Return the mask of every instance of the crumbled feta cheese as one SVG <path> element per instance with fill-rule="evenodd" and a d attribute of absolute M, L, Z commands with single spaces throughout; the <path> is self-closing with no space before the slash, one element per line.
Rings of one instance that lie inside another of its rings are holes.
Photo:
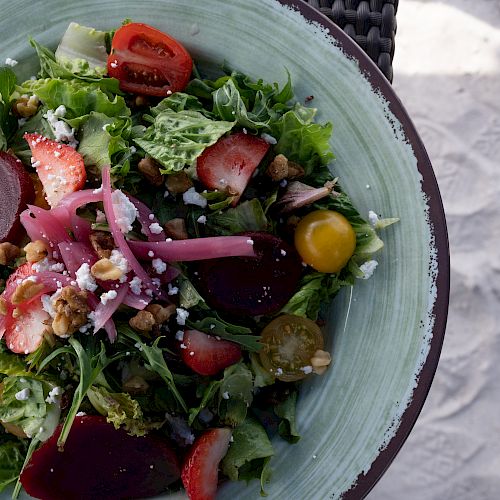
<path fill-rule="evenodd" d="M 82 417 L 87 415 L 86 412 L 85 412 L 81 411 L 83 412 L 78 412 L 76 415 L 76 417 Z"/>
<path fill-rule="evenodd" d="M 103 189 L 102 184 L 100 187 L 93 190 L 92 193 L 94 194 L 98 194 L 102 193 Z"/>
<path fill-rule="evenodd" d="M 60 400 L 60 396 L 62 395 L 64 391 L 61 387 L 55 386 L 49 393 L 45 401 L 49 404 L 59 404 Z"/>
<path fill-rule="evenodd" d="M 281 374 L 282 376 L 283 372 L 282 368 L 278 367 L 276 370 L 276 375 L 280 376 Z"/>
<path fill-rule="evenodd" d="M 204 215 L 202 215 L 198 217 L 197 222 L 201 224 L 206 224 L 207 220 L 207 217 Z"/>
<path fill-rule="evenodd" d="M 78 141 L 74 138 L 75 129 L 71 128 L 65 121 L 58 119 L 64 117 L 66 112 L 66 108 L 62 105 L 55 110 L 48 110 L 44 116 L 49 123 L 53 131 L 56 141 L 61 142 L 67 142 L 70 146 L 76 148 L 78 145 Z"/>
<path fill-rule="evenodd" d="M 105 223 L 107 222 L 106 217 L 104 212 L 98 209 L 96 211 L 96 223 Z"/>
<path fill-rule="evenodd" d="M 81 290 L 87 290 L 93 293 L 97 288 L 97 284 L 95 280 L 90 271 L 90 267 L 88 263 L 83 263 L 80 267 L 76 272 L 76 280 L 78 285 Z"/>
<path fill-rule="evenodd" d="M 24 401 L 28 400 L 31 394 L 31 392 L 29 388 L 25 388 L 15 394 L 15 399 L 19 401 Z"/>
<path fill-rule="evenodd" d="M 251 239 L 247 239 L 246 242 L 247 244 L 253 246 L 254 244 L 254 240 Z"/>
<path fill-rule="evenodd" d="M 47 271 L 58 272 L 62 272 L 64 269 L 64 264 L 60 263 L 56 263 L 51 260 L 47 257 L 38 262 L 33 264 L 32 268 L 37 272 L 43 272 Z"/>
<path fill-rule="evenodd" d="M 286 256 L 287 254 L 286 250 L 282 249 L 281 248 L 280 252 L 282 256 Z"/>
<path fill-rule="evenodd" d="M 204 209 L 207 205 L 207 201 L 200 193 L 196 192 L 195 188 L 192 187 L 183 193 L 183 200 L 186 205 L 190 204 L 199 206 Z"/>
<path fill-rule="evenodd" d="M 277 140 L 272 136 L 266 133 L 262 133 L 261 136 L 262 140 L 263 138 L 268 144 L 273 145 L 277 144 Z"/>
<path fill-rule="evenodd" d="M 150 250 L 147 255 L 149 256 L 147 257 L 153 258 L 155 254 L 154 253 L 154 252 Z"/>
<path fill-rule="evenodd" d="M 176 309 L 177 315 L 176 320 L 179 325 L 184 326 L 189 315 L 189 312 L 186 310 L 182 308 L 178 308 Z"/>
<path fill-rule="evenodd" d="M 124 256 L 119 250 L 115 249 L 113 249 L 111 253 L 111 255 L 109 259 L 113 264 L 125 274 L 129 272 L 130 270 L 129 264 L 127 260 Z"/>
<path fill-rule="evenodd" d="M 172 286 L 169 282 L 168 287 L 168 295 L 173 296 L 173 295 L 177 295 L 179 292 L 179 288 L 174 286 Z"/>
<path fill-rule="evenodd" d="M 149 226 L 149 230 L 154 234 L 158 234 L 162 233 L 163 230 L 159 223 L 155 222 L 157 223 L 154 223 Z"/>
<path fill-rule="evenodd" d="M 378 216 L 374 211 L 370 210 L 368 213 L 368 217 L 370 225 L 373 227 L 375 227 L 379 221 L 379 217 Z"/>
<path fill-rule="evenodd" d="M 229 393 L 226 391 L 222 394 L 222 398 L 228 400 L 230 397 Z"/>
<path fill-rule="evenodd" d="M 360 270 L 364 273 L 361 279 L 369 279 L 373 274 L 379 263 L 375 260 L 369 260 L 364 263 L 360 266 Z"/>
<path fill-rule="evenodd" d="M 115 190 L 112 194 L 112 201 L 115 218 L 117 224 L 122 233 L 127 233 L 132 231 L 132 226 L 138 215 L 138 211 L 135 206 L 121 190 Z"/>
<path fill-rule="evenodd" d="M 115 290 L 111 290 L 107 292 L 106 292 L 101 295 L 100 300 L 103 305 L 106 305 L 108 301 L 113 300 L 117 297 L 117 293 Z"/>
<path fill-rule="evenodd" d="M 279 184 L 281 185 L 279 186 L 283 188 L 287 186 L 288 182 L 286 179 L 282 179 Z"/>
<path fill-rule="evenodd" d="M 167 264 L 160 259 L 158 258 L 152 260 L 152 264 L 153 268 L 157 274 L 161 274 L 165 272 L 167 268 Z"/>
<path fill-rule="evenodd" d="M 309 374 L 313 372 L 312 366 L 308 365 L 308 366 L 301 367 L 300 370 L 304 372 L 305 374 Z"/>
<path fill-rule="evenodd" d="M 9 57 L 8 56 L 5 60 L 5 65 L 12 67 L 16 66 L 18 63 L 18 61 Z"/>
<path fill-rule="evenodd" d="M 178 341 L 182 342 L 184 338 L 184 331 L 180 330 L 176 332 L 175 337 Z"/>

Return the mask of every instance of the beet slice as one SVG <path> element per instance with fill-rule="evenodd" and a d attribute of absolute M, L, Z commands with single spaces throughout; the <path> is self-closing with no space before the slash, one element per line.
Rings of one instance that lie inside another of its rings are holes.
<path fill-rule="evenodd" d="M 0 242 L 10 241 L 9 242 L 17 243 L 23 234 L 23 229 L 19 219 L 19 215 L 26 207 L 26 205 L 32 203 L 35 197 L 35 193 L 32 181 L 22 164 L 20 160 L 5 152 L 0 152 L 0 184 L 2 192 L 0 199 Z"/>
<path fill-rule="evenodd" d="M 200 261 L 197 265 L 195 280 L 201 294 L 208 304 L 216 310 L 237 316 L 253 316 L 269 314 L 279 311 L 288 301 L 296 290 L 302 271 L 301 259 L 294 248 L 280 238 L 268 233 L 260 232 L 251 232 L 246 234 L 252 241 L 257 257 L 233 257 Z"/>
<path fill-rule="evenodd" d="M 117 430 L 101 416 L 84 416 L 76 418 L 63 452 L 58 451 L 57 442 L 62 426 L 57 429 L 54 435 L 35 452 L 21 475 L 21 483 L 28 494 L 36 498 L 47 500 L 69 500 L 98 499 L 103 500 L 145 498 L 161 494 L 173 483 L 180 478 L 180 468 L 176 455 L 167 441 L 163 438 L 152 435 L 144 437 L 132 437 L 122 430 Z"/>

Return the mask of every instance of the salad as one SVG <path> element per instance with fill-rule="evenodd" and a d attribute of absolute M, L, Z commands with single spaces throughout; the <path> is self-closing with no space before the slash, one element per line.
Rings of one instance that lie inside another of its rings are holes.
<path fill-rule="evenodd" d="M 322 375 L 332 362 L 322 330 L 325 309 L 340 289 L 370 277 L 377 265 L 372 255 L 384 246 L 376 232 L 397 220 L 380 218 L 372 211 L 363 219 L 328 168 L 334 157 L 329 144 L 333 125 L 316 123 L 312 97 L 301 103 L 295 100 L 289 74 L 284 85 L 257 80 L 223 65 L 218 78 L 211 80 L 200 75 L 187 50 L 176 40 L 150 26 L 126 21 L 116 31 L 104 32 L 71 23 L 55 52 L 29 39 L 40 60 L 40 73 L 23 82 L 17 79 L 12 58 L 0 70 L 0 275 L 0 489 L 13 484 L 13 499 L 23 487 L 30 496 L 43 499 L 92 498 L 142 498 L 184 488 L 191 499 L 214 499 L 220 480 L 260 480 L 262 495 L 271 476 L 274 435 L 295 444 L 301 438 L 295 414 L 302 379 Z"/>

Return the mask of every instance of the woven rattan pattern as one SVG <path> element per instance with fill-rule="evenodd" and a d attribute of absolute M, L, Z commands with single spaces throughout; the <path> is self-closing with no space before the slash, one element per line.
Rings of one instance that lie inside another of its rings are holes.
<path fill-rule="evenodd" d="M 392 61 L 394 53 L 394 43 L 396 31 L 396 14 L 399 0 L 305 0 L 311 5 L 330 18 L 358 43 L 378 66 L 387 78 L 392 82 Z"/>

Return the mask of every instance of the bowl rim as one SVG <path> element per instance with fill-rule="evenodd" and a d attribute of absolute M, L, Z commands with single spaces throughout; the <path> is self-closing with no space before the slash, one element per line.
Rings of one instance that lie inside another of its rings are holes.
<path fill-rule="evenodd" d="M 303 0 L 276 0 L 281 4 L 297 10 L 306 20 L 314 22 L 329 30 L 329 34 L 346 54 L 357 61 L 360 69 L 374 89 L 378 90 L 387 101 L 390 110 L 400 122 L 405 134 L 413 149 L 417 162 L 417 168 L 422 177 L 422 189 L 428 199 L 429 219 L 433 226 L 437 265 L 436 296 L 432 311 L 434 322 L 429 352 L 418 376 L 418 380 L 410 402 L 403 414 L 397 431 L 387 445 L 379 454 L 366 472 L 359 474 L 354 483 L 341 497 L 345 500 L 358 500 L 364 498 L 372 489 L 380 479 L 392 462 L 408 437 L 418 418 L 430 389 L 437 368 L 445 334 L 448 311 L 450 284 L 450 266 L 449 245 L 445 214 L 437 181 L 428 155 L 421 139 L 406 110 L 389 82 L 377 66 L 368 56 L 359 45 L 329 18 Z"/>

